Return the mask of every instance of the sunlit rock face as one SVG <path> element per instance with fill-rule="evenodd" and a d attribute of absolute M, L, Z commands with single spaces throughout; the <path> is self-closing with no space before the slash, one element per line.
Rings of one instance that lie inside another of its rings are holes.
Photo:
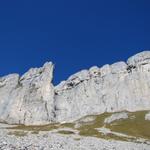
<path fill-rule="evenodd" d="M 115 121 L 126 119 L 130 116 L 127 115 L 129 114 L 125 112 L 121 112 L 119 113 L 115 113 L 113 114 L 109 117 L 104 120 L 104 122 L 105 124 L 109 124 Z"/>
<path fill-rule="evenodd" d="M 0 78 L 0 122 L 5 122 L 11 124 L 39 125 L 47 124 L 57 122 L 68 122 L 77 120 L 83 117 L 88 115 L 99 114 L 106 112 L 134 111 L 145 110 L 150 110 L 150 51 L 145 51 L 135 55 L 128 59 L 127 63 L 122 61 L 115 63 L 111 65 L 105 65 L 102 67 L 98 67 L 94 66 L 88 70 L 83 70 L 75 74 L 68 78 L 68 80 L 62 82 L 58 85 L 55 88 L 52 83 L 53 75 L 53 65 L 51 62 L 47 63 L 41 68 L 32 68 L 20 78 L 18 74 L 13 74 L 6 76 Z"/>
<path fill-rule="evenodd" d="M 146 120 L 150 121 L 150 112 L 148 112 L 145 116 L 145 120 Z"/>
<path fill-rule="evenodd" d="M 64 81 L 55 87 L 55 104 L 56 114 L 57 120 L 61 122 L 64 121 L 72 121 L 80 118 L 87 115 L 104 113 L 105 112 L 116 112 L 125 110 L 129 111 L 148 110 L 150 109 L 150 51 L 145 51 L 138 54 L 128 59 L 127 62 L 118 62 L 111 65 L 105 65 L 101 68 L 97 67 L 93 67 L 88 70 L 83 70 L 73 75 L 66 81 Z"/>
<path fill-rule="evenodd" d="M 15 124 L 36 125 L 40 125 L 48 123 L 53 122 L 54 118 L 54 88 L 52 84 L 51 83 L 53 76 L 53 65 L 50 61 L 50 63 L 46 63 L 43 67 L 39 68 L 33 68 L 31 69 L 21 77 L 20 78 L 18 74 L 13 74 L 0 78 L 0 120 L 1 122 L 5 122 L 11 124 Z"/>

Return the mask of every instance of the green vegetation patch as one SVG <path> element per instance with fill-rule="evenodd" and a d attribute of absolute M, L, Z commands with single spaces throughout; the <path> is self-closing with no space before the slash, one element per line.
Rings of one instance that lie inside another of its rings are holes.
<path fill-rule="evenodd" d="M 140 111 L 136 112 L 125 112 L 129 114 L 129 118 L 125 119 L 116 120 L 109 124 L 105 124 L 104 121 L 106 118 L 116 113 L 106 113 L 98 115 L 96 115 L 96 119 L 91 123 L 83 123 L 83 125 L 76 129 L 79 130 L 79 134 L 82 136 L 91 136 L 99 138 L 109 139 L 127 141 L 132 141 L 136 142 L 136 139 L 139 138 L 150 139 L 150 121 L 145 120 L 145 114 L 149 112 L 147 111 Z M 111 131 L 124 134 L 128 136 L 133 136 L 131 137 L 126 137 L 115 135 L 111 133 L 106 134 L 106 135 L 98 131 L 97 128 L 102 128 L 100 127 L 105 127 L 111 130 Z"/>
<path fill-rule="evenodd" d="M 110 116 L 110 114 L 108 113 L 103 113 L 105 114 L 97 115 L 96 115 L 95 119 L 92 123 L 90 122 L 89 124 L 87 123 L 84 124 L 84 123 L 78 128 L 77 129 L 79 130 L 79 134 L 83 136 L 88 136 L 101 137 L 101 135 L 96 129 L 96 128 L 100 128 L 103 127 L 104 123 L 104 119 Z M 93 117 L 92 115 L 91 117 Z"/>
<path fill-rule="evenodd" d="M 14 132 L 10 132 L 8 133 L 14 135 L 18 136 L 25 135 L 27 131 L 29 131 L 33 134 L 37 134 L 41 131 L 51 131 L 55 129 L 61 129 L 66 128 L 75 129 L 79 131 L 79 135 L 83 136 L 87 136 L 100 138 L 117 140 L 128 141 L 136 141 L 137 138 L 143 138 L 147 140 L 150 140 L 150 121 L 145 120 L 145 114 L 149 113 L 147 111 L 140 111 L 136 112 L 125 112 L 128 113 L 129 118 L 125 119 L 116 120 L 109 124 L 104 124 L 104 120 L 109 117 L 116 113 L 105 113 L 98 115 L 92 115 L 84 117 L 80 119 L 73 123 L 56 124 L 52 124 L 41 126 L 27 126 L 21 125 L 9 128 L 6 129 L 8 129 L 19 130 Z M 121 133 L 127 135 L 132 137 L 123 137 L 119 135 L 115 135 L 112 133 L 105 134 L 98 131 L 97 129 L 103 127 L 107 128 L 114 132 Z M 70 134 L 76 134 L 72 131 L 66 130 L 61 130 L 57 133 L 69 135 Z M 88 121 L 88 117 L 89 119 L 90 117 L 95 119 Z"/>
<path fill-rule="evenodd" d="M 13 135 L 18 137 L 22 137 L 27 135 L 29 133 L 22 131 L 12 131 L 7 133 L 9 134 L 7 135 Z"/>
<path fill-rule="evenodd" d="M 59 128 L 72 128 L 73 129 L 75 125 L 74 123 L 63 123 L 65 124 L 61 124 L 60 123 Z"/>
<path fill-rule="evenodd" d="M 31 134 L 39 134 L 39 131 L 32 131 Z"/>
<path fill-rule="evenodd" d="M 56 129 L 60 128 L 59 127 L 58 124 L 48 124 L 50 125 L 36 126 L 30 126 L 20 125 L 13 127 L 6 128 L 9 129 L 18 130 L 29 131 L 33 131 L 37 132 L 42 131 L 50 131 Z"/>
<path fill-rule="evenodd" d="M 27 131 L 31 131 L 32 134 L 37 134 L 41 131 L 51 131 L 57 129 L 65 128 L 69 128 L 73 129 L 74 128 L 74 124 L 72 123 L 67 123 L 63 124 L 51 124 L 39 126 L 30 126 L 20 125 L 12 127 L 10 127 L 6 128 L 12 130 Z"/>
<path fill-rule="evenodd" d="M 129 118 L 127 119 L 119 120 L 114 122 L 114 123 L 107 125 L 105 126 L 108 128 L 112 130 L 113 131 L 126 134 L 132 136 L 139 138 L 141 138 L 150 139 L 150 121 L 145 120 L 145 113 L 146 115 L 147 111 L 137 111 L 139 112 L 127 113 L 129 114 Z"/>
<path fill-rule="evenodd" d="M 73 131 L 65 130 L 61 130 L 57 132 L 60 134 L 67 134 L 65 135 L 75 134 Z"/>

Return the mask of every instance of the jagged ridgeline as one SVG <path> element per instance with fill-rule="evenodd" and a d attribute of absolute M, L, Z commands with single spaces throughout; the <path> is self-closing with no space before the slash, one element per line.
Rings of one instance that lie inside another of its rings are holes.
<path fill-rule="evenodd" d="M 93 67 L 88 70 L 83 70 L 75 74 L 68 78 L 68 80 L 62 82 L 58 85 L 54 87 L 52 83 L 53 75 L 53 62 L 45 63 L 43 67 L 39 68 L 32 68 L 20 78 L 18 74 L 13 74 L 6 76 L 0 78 L 0 122 L 11 124 L 34 125 L 43 125 L 53 123 L 72 122 L 79 119 L 89 115 L 98 115 L 109 112 L 109 113 L 126 111 L 130 112 L 143 111 L 150 110 L 150 51 L 145 51 L 131 57 L 125 62 L 118 62 L 111 65 L 105 65 L 102 67 Z M 146 121 L 150 119 L 149 112 L 145 116 Z"/>

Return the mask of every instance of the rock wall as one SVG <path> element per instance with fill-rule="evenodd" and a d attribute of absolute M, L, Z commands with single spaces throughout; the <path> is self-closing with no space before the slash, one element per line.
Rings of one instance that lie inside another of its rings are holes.
<path fill-rule="evenodd" d="M 33 68 L 31 69 L 21 77 L 20 78 L 18 74 L 13 74 L 0 78 L 0 120 L 1 122 L 5 122 L 11 124 L 16 124 L 35 125 L 39 125 L 46 124 L 52 122 L 53 122 L 55 114 L 54 113 L 54 88 L 52 84 L 51 83 L 53 76 L 53 64 L 51 63 L 47 63 L 41 68 Z"/>
<path fill-rule="evenodd" d="M 75 74 L 68 78 L 68 80 L 62 82 L 58 85 L 55 88 L 52 83 L 53 73 L 53 68 L 54 68 L 52 63 L 46 63 L 43 67 L 39 68 L 32 68 L 20 78 L 18 74 L 13 74 L 0 78 L 0 122 L 5 122 L 11 124 L 39 125 L 41 125 L 56 122 L 69 122 L 78 119 L 87 115 L 98 114 L 105 112 L 129 111 L 150 110 L 150 51 L 144 51 L 128 59 L 127 62 L 118 62 L 111 65 L 105 65 L 99 68 L 95 66 L 87 70 L 83 70 Z"/>
<path fill-rule="evenodd" d="M 80 118 L 87 115 L 103 113 L 104 112 L 114 112 L 126 110 L 129 111 L 146 110 L 150 110 L 150 51 L 145 51 L 138 54 L 128 59 L 127 63 L 123 62 L 118 62 L 111 65 L 106 65 L 100 68 L 96 67 L 93 67 L 88 70 L 84 70 L 73 75 L 66 81 L 64 81 L 55 87 L 56 97 L 55 95 L 56 112 L 57 120 L 61 122 L 64 121 L 72 121 Z"/>

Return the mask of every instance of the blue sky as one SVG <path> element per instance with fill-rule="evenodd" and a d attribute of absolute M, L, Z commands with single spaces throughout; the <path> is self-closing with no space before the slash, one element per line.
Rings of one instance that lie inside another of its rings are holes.
<path fill-rule="evenodd" d="M 70 75 L 82 69 L 88 68 L 94 65 L 101 66 L 107 63 L 111 64 L 112 63 L 121 60 L 125 60 L 130 56 L 143 50 L 150 49 L 150 1 L 148 0 L 74 0 L 76 1 L 67 0 L 4 0 L 0 2 L 0 76 L 15 72 L 22 74 L 31 67 L 38 67 L 47 61 L 52 61 L 56 64 L 54 83 L 56 84 L 65 79 Z"/>

